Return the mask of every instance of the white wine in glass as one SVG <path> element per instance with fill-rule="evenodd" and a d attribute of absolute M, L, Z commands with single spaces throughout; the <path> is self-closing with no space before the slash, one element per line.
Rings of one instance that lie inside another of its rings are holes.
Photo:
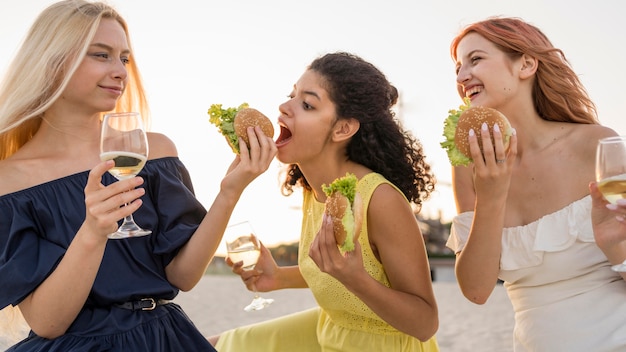
<path fill-rule="evenodd" d="M 253 230 L 251 224 L 247 221 L 245 221 L 228 226 L 224 235 L 228 256 L 233 263 L 243 262 L 242 270 L 252 270 L 255 266 L 260 255 L 260 243 Z M 273 303 L 274 299 L 266 299 L 261 297 L 254 287 L 254 298 L 252 302 L 243 309 L 246 311 L 260 310 Z"/>
<path fill-rule="evenodd" d="M 596 180 L 598 184 L 598 188 L 608 202 L 615 204 L 617 200 L 626 198 L 626 136 L 615 136 L 599 140 L 597 147 L 596 162 Z M 623 263 L 612 266 L 613 270 L 619 272 L 626 271 L 626 260 Z"/>
<path fill-rule="evenodd" d="M 104 161 L 109 160 L 114 160 L 115 164 L 109 171 L 117 180 L 127 179 L 137 175 L 145 165 L 148 155 L 148 144 L 146 132 L 143 125 L 143 121 L 140 114 L 136 112 L 126 112 L 122 113 L 113 113 L 105 114 L 102 124 L 100 147 L 100 159 Z M 125 217 L 122 224 L 117 231 L 107 236 L 112 239 L 119 239 L 123 238 L 144 236 L 150 234 L 152 231 L 143 229 L 136 224 L 131 214 Z"/>

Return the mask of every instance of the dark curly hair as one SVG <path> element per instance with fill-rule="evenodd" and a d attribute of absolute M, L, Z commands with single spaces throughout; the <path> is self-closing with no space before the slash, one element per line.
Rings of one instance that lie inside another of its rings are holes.
<path fill-rule="evenodd" d="M 434 189 L 435 179 L 430 166 L 426 161 L 421 143 L 400 125 L 392 109 L 398 98 L 398 90 L 389 83 L 385 75 L 372 64 L 353 54 L 342 52 L 325 54 L 316 59 L 309 65 L 308 69 L 316 72 L 322 76 L 322 83 L 336 107 L 336 114 L 338 119 L 353 117 L 359 120 L 360 127 L 347 146 L 348 159 L 365 166 L 382 175 L 401 190 L 408 200 L 420 207 Z M 287 168 L 284 182 L 282 188 L 285 195 L 292 194 L 294 186 L 298 185 L 310 190 L 308 183 L 297 164 L 289 164 Z"/>

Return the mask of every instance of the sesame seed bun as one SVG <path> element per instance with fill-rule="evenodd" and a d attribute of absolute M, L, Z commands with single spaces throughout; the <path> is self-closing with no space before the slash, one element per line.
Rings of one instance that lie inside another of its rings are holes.
<path fill-rule="evenodd" d="M 234 124 L 235 133 L 244 140 L 247 145 L 249 145 L 249 141 L 246 128 L 251 127 L 259 126 L 265 135 L 271 138 L 274 138 L 274 128 L 269 118 L 259 111 L 253 108 L 245 108 L 238 111 L 234 119 L 233 126 Z"/>
<path fill-rule="evenodd" d="M 470 107 L 462 112 L 458 120 L 455 132 L 454 141 L 457 148 L 462 154 L 471 159 L 471 156 L 468 139 L 470 129 L 473 129 L 477 136 L 481 152 L 483 152 L 481 133 L 481 127 L 483 123 L 487 123 L 492 143 L 494 143 L 494 138 L 492 133 L 494 124 L 498 124 L 503 137 L 503 141 L 505 149 L 508 147 L 509 140 L 512 133 L 512 128 L 507 118 L 500 112 L 492 108 L 480 107 Z"/>

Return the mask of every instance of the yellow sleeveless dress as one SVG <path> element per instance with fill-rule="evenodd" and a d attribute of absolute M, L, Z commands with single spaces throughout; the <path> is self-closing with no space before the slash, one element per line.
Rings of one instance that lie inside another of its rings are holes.
<path fill-rule="evenodd" d="M 396 329 L 383 320 L 338 281 L 329 275 L 321 272 L 317 266 L 308 255 L 308 250 L 321 225 L 324 208 L 324 204 L 315 200 L 313 193 L 305 191 L 303 199 L 303 213 L 302 234 L 299 245 L 299 268 L 320 307 L 268 321 L 231 330 L 222 334 L 216 347 L 221 352 L 237 351 L 333 351 L 350 352 L 377 351 L 412 352 L 422 351 L 433 352 L 439 351 L 435 336 L 425 343 Z M 370 248 L 367 229 L 367 217 L 364 217 L 361 233 L 358 240 L 361 245 L 364 265 L 368 273 L 375 279 L 390 288 L 390 284 L 383 267 Z M 357 182 L 357 189 L 363 199 L 365 215 L 371 197 L 376 187 L 384 183 L 394 186 L 381 175 L 376 173 L 370 173 Z"/>

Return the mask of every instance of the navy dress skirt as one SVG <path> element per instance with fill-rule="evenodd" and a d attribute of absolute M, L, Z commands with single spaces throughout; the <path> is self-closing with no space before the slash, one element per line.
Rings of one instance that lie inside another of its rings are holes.
<path fill-rule="evenodd" d="M 108 241 L 100 269 L 86 303 L 76 319 L 64 335 L 55 339 L 44 339 L 32 333 L 24 340 L 12 347 L 7 351 L 151 351 L 215 351 L 179 306 L 173 303 L 158 305 L 154 310 L 130 310 L 116 306 L 121 303 L 150 298 L 158 300 L 172 300 L 180 291 L 166 280 L 165 268 L 191 236 L 205 215 L 207 210 L 196 200 L 188 172 L 178 158 L 171 157 L 148 161 L 141 173 L 146 193 L 142 198 L 143 204 L 134 215 L 136 222 L 143 228 L 153 230 L 150 236 Z M 89 172 L 82 172 L 0 197 L 0 306 L 17 305 L 51 274 L 63 256 L 84 219 L 85 213 L 84 190 Z M 103 185 L 117 181 L 108 173 L 103 176 Z"/>

